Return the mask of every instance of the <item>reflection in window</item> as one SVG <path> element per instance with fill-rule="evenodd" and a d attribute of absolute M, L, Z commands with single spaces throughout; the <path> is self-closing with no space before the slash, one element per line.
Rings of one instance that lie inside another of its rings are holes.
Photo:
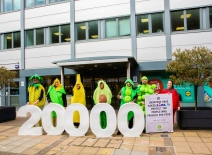
<path fill-rule="evenodd" d="M 35 4 L 36 3 L 35 5 L 42 5 L 44 4 L 44 0 L 35 0 Z"/>
<path fill-rule="evenodd" d="M 11 87 L 10 88 L 10 95 L 19 95 L 19 82 L 15 82 L 15 85 Z"/>
<path fill-rule="evenodd" d="M 36 29 L 36 45 L 39 45 L 44 44 L 44 29 L 42 28 L 38 29 Z"/>
<path fill-rule="evenodd" d="M 26 33 L 26 46 L 30 46 L 34 45 L 34 37 L 33 30 L 27 30 Z"/>
<path fill-rule="evenodd" d="M 70 37 L 70 24 L 66 25 L 62 25 L 61 28 L 61 42 L 70 42 L 71 38 Z"/>
<path fill-rule="evenodd" d="M 21 0 L 13 0 L 13 10 L 20 10 L 20 6 Z"/>
<path fill-rule="evenodd" d="M 172 31 L 184 31 L 184 15 L 182 10 L 180 11 L 171 12 L 171 17 L 172 27 Z"/>
<path fill-rule="evenodd" d="M 12 33 L 7 33 L 9 34 L 4 34 L 4 49 L 8 49 L 12 48 Z"/>
<path fill-rule="evenodd" d="M 163 13 L 156 13 L 158 14 L 153 14 L 151 15 L 152 21 L 152 33 L 159 33 L 163 32 Z"/>
<path fill-rule="evenodd" d="M 86 28 L 85 23 L 80 23 L 76 25 L 77 31 L 77 39 L 75 40 L 85 40 L 86 38 Z"/>
<path fill-rule="evenodd" d="M 11 11 L 12 11 L 12 0 L 4 0 L 4 12 Z"/>
<path fill-rule="evenodd" d="M 18 48 L 22 45 L 21 44 L 20 32 L 17 32 L 13 33 L 13 36 L 14 48 Z"/>
<path fill-rule="evenodd" d="M 34 0 L 25 0 L 25 2 L 26 8 L 31 7 L 35 6 L 34 5 Z"/>
<path fill-rule="evenodd" d="M 59 26 L 54 26 L 56 27 L 50 27 L 50 42 L 51 44 L 58 43 L 59 43 L 59 38 L 60 34 L 59 30 Z M 62 33 L 61 35 L 63 35 Z"/>
<path fill-rule="evenodd" d="M 50 4 L 51 3 L 59 2 L 59 0 L 50 0 Z"/>
<path fill-rule="evenodd" d="M 137 17 L 137 24 L 138 34 L 145 34 L 149 33 L 149 28 L 148 24 L 149 26 L 148 21 L 149 23 L 148 15 L 141 15 Z"/>
<path fill-rule="evenodd" d="M 187 30 L 201 29 L 200 28 L 200 20 L 199 13 L 199 9 L 193 9 L 191 10 L 186 10 L 187 25 Z"/>
<path fill-rule="evenodd" d="M 119 36 L 129 36 L 130 34 L 130 18 L 128 17 L 121 17 L 123 18 L 119 18 L 119 23 L 118 21 L 119 29 Z"/>
<path fill-rule="evenodd" d="M 98 33 L 98 21 L 91 21 L 93 22 L 88 22 L 89 37 L 89 39 L 98 39 L 99 38 Z"/>
<path fill-rule="evenodd" d="M 105 36 L 106 38 L 115 37 L 117 36 L 116 23 L 116 18 L 112 19 L 105 20 Z"/>
<path fill-rule="evenodd" d="M 209 12 L 210 24 L 210 28 L 212 28 L 212 7 L 209 8 Z"/>

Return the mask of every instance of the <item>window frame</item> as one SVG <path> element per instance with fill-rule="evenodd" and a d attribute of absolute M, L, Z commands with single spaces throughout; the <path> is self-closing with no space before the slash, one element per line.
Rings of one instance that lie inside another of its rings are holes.
<path fill-rule="evenodd" d="M 46 44 L 45 37 L 46 37 L 45 32 L 45 27 L 39 27 L 41 28 L 29 29 L 25 29 L 24 36 L 25 34 L 25 48 L 36 46 L 42 46 Z M 36 30 L 38 29 L 43 29 L 43 38 L 44 36 L 43 40 L 44 38 L 44 43 L 42 44 L 36 45 Z M 28 30 L 33 30 L 33 45 L 27 46 L 26 44 L 27 40 L 26 33 Z"/>
<path fill-rule="evenodd" d="M 25 9 L 37 7 L 46 5 L 46 3 L 47 5 L 46 0 L 44 0 L 44 3 L 40 5 L 36 5 L 36 0 L 32 0 L 34 1 L 33 6 L 27 7 L 26 4 L 26 0 L 24 0 L 24 4 L 25 2 L 24 7 Z"/>
<path fill-rule="evenodd" d="M 1 50 L 5 50 L 18 49 L 21 48 L 21 32 L 19 31 L 13 31 L 15 32 L 11 32 L 3 33 L 1 39 L 3 39 L 2 44 L 3 42 Z M 20 47 L 15 47 L 14 49 L 14 33 L 16 33 L 19 32 L 20 34 Z M 5 47 L 5 34 L 11 34 L 11 40 L 12 44 L 11 42 L 11 48 L 7 48 L 7 49 Z"/>
<path fill-rule="evenodd" d="M 1 12 L 0 13 L 6 13 L 10 12 L 19 11 L 21 10 L 21 6 L 20 4 L 20 9 L 14 10 L 14 0 L 12 0 L 12 10 L 8 11 L 5 11 L 4 4 L 5 4 L 5 0 L 2 0 L 1 4 L 0 2 L 0 6 L 1 10 L 0 8 Z M 21 0 L 20 1 L 21 3 Z"/>

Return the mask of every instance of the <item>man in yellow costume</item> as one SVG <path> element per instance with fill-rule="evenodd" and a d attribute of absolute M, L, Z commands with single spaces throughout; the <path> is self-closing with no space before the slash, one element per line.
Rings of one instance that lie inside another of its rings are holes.
<path fill-rule="evenodd" d="M 85 107 L 86 105 L 85 94 L 85 90 L 81 81 L 80 74 L 77 74 L 76 84 L 75 85 L 73 89 L 73 97 L 71 99 L 71 104 L 79 103 L 84 105 Z M 78 111 L 75 111 L 74 113 L 74 117 L 73 119 L 74 125 L 78 127 L 80 123 L 80 116 Z"/>
<path fill-rule="evenodd" d="M 40 108 L 41 110 L 44 107 L 45 103 L 45 92 L 44 87 L 38 82 L 42 82 L 44 80 L 41 77 L 36 74 L 32 76 L 31 76 L 29 80 L 30 80 L 34 82 L 28 86 L 27 103 L 27 105 L 34 105 Z M 39 121 L 39 125 L 41 126 L 41 121 Z"/>

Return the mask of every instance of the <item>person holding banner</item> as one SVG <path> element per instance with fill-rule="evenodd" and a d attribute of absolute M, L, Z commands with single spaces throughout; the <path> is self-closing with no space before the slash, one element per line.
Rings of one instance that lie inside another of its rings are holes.
<path fill-rule="evenodd" d="M 125 104 L 128 103 L 135 103 L 136 101 L 136 89 L 134 88 L 134 84 L 132 80 L 129 78 L 127 78 L 127 79 L 124 84 L 124 85 L 120 91 L 117 96 L 118 99 L 121 100 L 120 105 L 120 107 Z M 133 112 L 129 112 L 128 115 L 129 128 L 132 128 L 133 126 L 133 120 L 134 116 Z M 118 130 L 117 135 L 119 135 L 122 133 L 119 131 Z"/>
<path fill-rule="evenodd" d="M 27 101 L 27 103 L 25 104 L 30 105 L 34 105 L 40 108 L 41 110 L 44 107 L 45 103 L 45 91 L 44 87 L 39 83 L 43 81 L 43 80 L 39 75 L 35 74 L 28 79 L 32 81 L 32 82 L 33 83 L 28 86 Z M 39 124 L 40 127 L 42 124 L 40 119 Z"/>
<path fill-rule="evenodd" d="M 98 85 L 94 92 L 93 97 L 94 102 L 95 104 L 102 103 L 106 103 L 111 104 L 112 94 L 110 89 L 106 83 L 105 81 L 101 80 L 99 80 L 98 83 Z M 104 111 L 100 113 L 100 123 L 102 128 L 105 129 L 107 126 L 107 119 L 106 114 Z"/>
<path fill-rule="evenodd" d="M 178 109 L 179 112 L 180 108 L 180 104 L 178 92 L 174 88 L 174 87 L 173 83 L 170 79 L 167 84 L 167 89 L 162 90 L 162 94 L 168 94 L 166 93 L 171 94 L 172 94 L 172 100 L 173 114 L 173 124 L 174 122 L 174 117 L 175 113 Z"/>
<path fill-rule="evenodd" d="M 61 84 L 58 78 L 56 78 L 53 83 L 49 88 L 47 92 L 47 99 L 48 103 L 60 104 L 61 106 L 66 107 L 67 107 L 66 93 L 64 88 Z M 55 112 L 53 110 L 52 115 L 52 120 L 53 126 L 56 126 L 56 120 L 57 116 Z"/>
<path fill-rule="evenodd" d="M 84 105 L 85 107 L 86 105 L 85 94 L 85 90 L 81 81 L 81 79 L 80 74 L 77 74 L 76 81 L 76 83 L 73 89 L 73 97 L 71 99 L 71 104 L 79 103 Z M 75 126 L 78 127 L 80 123 L 80 116 L 78 111 L 75 111 L 74 114 L 73 121 Z"/>

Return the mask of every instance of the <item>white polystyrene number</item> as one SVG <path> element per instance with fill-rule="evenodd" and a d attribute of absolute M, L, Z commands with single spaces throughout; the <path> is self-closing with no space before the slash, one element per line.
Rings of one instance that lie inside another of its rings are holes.
<path fill-rule="evenodd" d="M 76 104 L 70 104 L 72 105 L 68 106 L 65 112 L 64 127 L 67 133 L 71 136 L 84 136 L 88 130 L 89 126 L 89 114 L 87 109 L 84 105 L 75 103 Z M 74 124 L 73 123 L 73 117 L 74 111 L 78 111 L 80 115 L 80 124 L 78 128 L 75 128 Z"/>
<path fill-rule="evenodd" d="M 64 127 L 63 123 L 65 110 L 64 107 L 58 104 L 54 103 L 50 104 L 49 104 L 44 107 L 42 114 L 43 129 L 49 134 L 47 135 L 58 135 L 62 134 L 63 130 L 64 132 Z M 56 127 L 53 126 L 52 119 L 52 111 L 55 111 L 57 116 Z"/>
<path fill-rule="evenodd" d="M 128 104 L 124 104 L 119 110 L 118 115 L 118 127 L 120 132 L 126 137 L 139 137 L 143 131 L 144 127 L 144 114 L 140 106 L 136 104 L 132 103 L 126 103 Z M 131 110 L 134 114 L 134 119 L 133 128 L 131 129 L 129 129 L 127 120 L 128 112 L 130 112 Z"/>
<path fill-rule="evenodd" d="M 31 117 L 21 126 L 18 132 L 18 135 L 42 135 L 43 133 L 42 127 L 32 127 L 40 120 L 41 116 L 41 109 L 36 106 L 32 105 L 25 105 L 27 106 L 22 106 L 18 111 L 18 112 L 17 116 L 22 117 L 26 117 L 28 112 L 31 113 Z"/>
<path fill-rule="evenodd" d="M 98 103 L 100 104 L 96 104 L 92 109 L 90 115 L 90 127 L 93 133 L 98 137 L 110 137 L 114 132 L 116 128 L 116 116 L 114 108 L 110 105 L 106 103 Z M 107 118 L 107 127 L 104 129 L 101 128 L 100 123 L 100 113 L 101 111 L 105 111 Z"/>

